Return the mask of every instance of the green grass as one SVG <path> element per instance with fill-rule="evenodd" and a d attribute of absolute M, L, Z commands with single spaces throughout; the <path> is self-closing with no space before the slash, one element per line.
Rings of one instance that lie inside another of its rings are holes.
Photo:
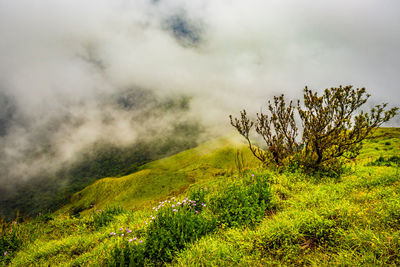
<path fill-rule="evenodd" d="M 153 203 L 171 195 L 178 195 L 186 190 L 189 186 L 194 184 L 203 180 L 208 180 L 216 177 L 229 175 L 235 171 L 235 154 L 237 150 L 242 151 L 247 168 L 258 166 L 258 162 L 252 156 L 245 145 L 226 138 L 222 138 L 216 140 L 210 141 L 196 148 L 182 152 L 170 157 L 152 162 L 144 165 L 135 173 L 119 178 L 106 178 L 99 180 L 72 196 L 71 203 L 62 208 L 59 212 L 74 211 L 81 211 L 93 209 L 101 209 L 108 206 L 119 206 L 130 209 L 143 209 L 143 207 L 148 207 Z"/>
<path fill-rule="evenodd" d="M 180 200 L 195 194 L 201 188 L 207 188 L 207 194 L 201 197 L 207 204 L 203 212 L 209 216 L 217 218 L 220 210 L 231 207 L 222 204 L 217 210 L 209 205 L 217 200 L 229 201 L 225 194 L 231 190 L 233 184 L 241 184 L 244 190 L 252 187 L 246 183 L 253 173 L 258 177 L 267 177 L 271 194 L 270 203 L 263 217 L 254 223 L 235 225 L 221 222 L 215 230 L 175 251 L 171 262 L 166 264 L 173 266 L 258 266 L 262 265 L 323 266 L 339 265 L 354 266 L 400 265 L 400 174 L 398 164 L 376 165 L 370 164 L 383 156 L 383 161 L 400 155 L 400 128 L 383 128 L 378 130 L 367 140 L 360 156 L 356 161 L 349 163 L 349 170 L 339 179 L 324 177 L 318 179 L 299 173 L 277 173 L 271 170 L 261 170 L 245 145 L 226 139 L 218 139 L 168 158 L 149 163 L 133 174 L 119 178 L 106 178 L 98 181 L 74 195 L 71 202 L 56 213 L 13 226 L 17 237 L 23 243 L 20 247 L 1 259 L 2 265 L 8 263 L 12 266 L 59 266 L 103 266 L 112 261 L 112 251 L 121 245 L 126 236 L 122 237 L 119 229 L 128 227 L 132 230 L 131 237 L 141 238 L 146 244 L 146 232 L 151 224 L 149 218 L 157 214 L 152 208 L 162 201 L 173 196 Z M 238 174 L 235 159 L 237 149 L 243 150 L 246 168 L 243 174 Z M 3 225 L 2 235 L 6 235 L 11 226 Z M 110 236 L 110 232 L 116 232 L 119 236 Z"/>
<path fill-rule="evenodd" d="M 362 165 L 383 155 L 380 151 L 389 142 L 392 147 L 384 157 L 398 156 L 400 152 L 400 129 L 379 129 L 375 134 L 375 139 L 368 139 L 359 161 L 352 171 L 338 180 L 328 179 L 316 182 L 301 175 L 276 175 L 271 189 L 276 198 L 278 210 L 265 218 L 258 227 L 244 231 L 230 229 L 202 239 L 183 251 L 177 256 L 173 265 L 183 266 L 194 265 L 208 266 L 236 264 L 240 266 L 267 265 L 311 265 L 315 266 L 344 265 L 359 266 L 400 265 L 400 205 L 399 168 L 395 166 L 385 167 Z"/>

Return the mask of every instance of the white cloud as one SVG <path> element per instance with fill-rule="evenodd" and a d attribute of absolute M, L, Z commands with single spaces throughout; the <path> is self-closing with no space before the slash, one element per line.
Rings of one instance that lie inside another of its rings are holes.
<path fill-rule="evenodd" d="M 113 135 L 111 128 L 103 128 L 103 132 L 97 132 L 103 125 L 100 118 L 108 111 L 115 121 L 110 127 L 121 129 L 112 137 L 125 143 L 125 135 L 135 136 L 137 124 L 134 128 L 126 115 L 97 103 L 102 98 L 133 86 L 149 89 L 161 96 L 180 93 L 193 96 L 192 113 L 213 126 L 224 126 L 229 130 L 228 115 L 243 108 L 258 111 L 272 95 L 284 93 L 291 97 L 298 97 L 305 85 L 317 89 L 333 86 L 350 84 L 367 87 L 375 102 L 388 102 L 393 105 L 399 105 L 400 93 L 398 89 L 400 64 L 400 2 L 396 0 L 316 1 L 274 0 L 270 1 L 210 0 L 158 0 L 103 0 L 89 1 L 55 0 L 1 0 L 0 5 L 0 92 L 15 100 L 16 110 L 15 118 L 24 122 L 13 126 L 8 135 L 0 138 L 14 160 L 24 152 L 25 145 L 30 145 L 49 120 L 72 113 L 83 118 L 84 124 L 76 128 L 60 127 L 46 131 L 52 143 L 60 143 L 61 154 L 69 157 L 78 151 L 81 144 L 93 142 L 98 138 Z M 188 45 L 182 45 L 176 35 L 195 34 Z M 171 26 L 171 16 L 181 17 Z"/>

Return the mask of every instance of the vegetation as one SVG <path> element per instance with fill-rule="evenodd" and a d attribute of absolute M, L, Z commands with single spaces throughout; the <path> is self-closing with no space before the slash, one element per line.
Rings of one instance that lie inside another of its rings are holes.
<path fill-rule="evenodd" d="M 70 204 L 57 212 L 19 223 L 5 223 L 0 236 L 6 245 L 0 248 L 0 265 L 21 266 L 132 266 L 154 265 L 181 266 L 206 266 L 313 265 L 317 266 L 338 265 L 372 266 L 400 264 L 400 186 L 399 167 L 391 161 L 400 155 L 400 128 L 379 128 L 374 134 L 363 141 L 364 145 L 357 160 L 349 162 L 345 166 L 350 170 L 337 179 L 321 179 L 312 174 L 270 170 L 260 166 L 245 144 L 236 144 L 226 139 L 216 140 L 167 158 L 146 164 L 135 173 L 125 177 L 101 179 L 75 195 Z M 71 210 L 86 203 L 95 205 L 72 217 Z M 391 164 L 375 164 L 381 157 Z M 237 154 L 242 154 L 239 173 Z M 143 191 L 134 194 L 141 186 L 147 184 Z M 9 234 L 12 227 L 15 231 L 15 238 Z M 237 199 L 231 196 L 232 191 L 238 194 Z M 167 183 L 172 183 L 176 187 L 167 188 Z M 224 214 L 234 215 L 225 220 Z M 177 177 L 172 181 L 166 177 Z M 9 246 L 15 242 L 18 246 Z"/>
<path fill-rule="evenodd" d="M 2 226 L 0 237 L 0 249 L 2 258 L 0 262 L 8 263 L 10 260 L 10 255 L 8 254 L 11 254 L 21 248 L 22 242 L 19 231 L 19 227 L 17 223 L 9 224 L 7 224 L 3 222 L 1 222 L 1 228 Z"/>
<path fill-rule="evenodd" d="M 217 217 L 219 222 L 229 227 L 250 226 L 261 221 L 266 211 L 270 206 L 271 194 L 269 189 L 268 180 L 266 177 L 255 177 L 253 173 L 250 180 L 243 179 L 230 184 L 219 194 L 210 199 L 210 209 Z"/>
<path fill-rule="evenodd" d="M 111 207 L 113 208 L 108 208 L 105 210 L 99 210 L 93 213 L 93 221 L 94 227 L 97 231 L 98 230 L 102 227 L 107 226 L 111 222 L 113 221 L 115 216 L 119 214 L 123 213 L 124 210 L 122 208 L 118 207 Z"/>
<path fill-rule="evenodd" d="M 301 142 L 296 141 L 299 130 L 295 120 L 295 107 L 292 101 L 287 105 L 283 95 L 274 98 L 274 103 L 268 102 L 269 115 L 258 113 L 256 122 L 250 120 L 245 110 L 241 112 L 241 119 L 230 117 L 231 123 L 241 135 L 245 137 L 254 156 L 264 164 L 272 162 L 279 166 L 291 164 L 295 160 L 303 167 L 308 170 L 340 169 L 342 159 L 354 159 L 359 153 L 362 146 L 362 142 L 372 131 L 397 114 L 398 108 L 386 109 L 387 104 L 376 105 L 369 113 L 363 111 L 358 112 L 359 108 L 366 103 L 370 95 L 366 93 L 365 88 L 354 88 L 349 86 L 326 89 L 321 96 L 305 87 L 303 97 L 303 104 L 298 100 L 297 110 L 302 124 L 302 135 Z M 253 126 L 258 134 L 262 137 L 266 144 L 266 151 L 252 144 L 250 137 L 250 132 Z"/>
<path fill-rule="evenodd" d="M 174 197 L 169 200 L 162 201 L 157 207 L 152 207 L 156 214 L 150 217 L 149 224 L 144 233 L 144 242 L 140 241 L 143 245 L 129 245 L 138 238 L 130 238 L 121 245 L 114 248 L 112 259 L 109 264 L 113 266 L 122 266 L 126 263 L 160 265 L 164 263 L 171 262 L 176 253 L 182 250 L 191 243 L 208 234 L 216 231 L 218 227 L 229 227 L 245 225 L 261 221 L 270 201 L 270 196 L 266 180 L 261 178 L 254 178 L 253 174 L 252 179 L 246 180 L 250 185 L 245 192 L 235 199 L 235 195 L 231 195 L 232 191 L 240 188 L 238 184 L 234 187 L 230 186 L 221 194 L 214 195 L 210 200 L 210 209 L 207 209 L 206 192 L 202 187 L 191 194 L 194 198 L 185 198 L 179 201 Z M 195 201 L 196 197 L 205 201 Z M 250 181 L 255 181 L 254 185 Z"/>
<path fill-rule="evenodd" d="M 368 165 L 371 166 L 395 166 L 399 167 L 400 165 L 400 157 L 398 156 L 392 156 L 386 159 L 382 156 L 379 157 L 379 158 L 374 161 L 369 163 Z"/>
<path fill-rule="evenodd" d="M 65 212 L 72 214 L 93 209 L 104 209 L 109 206 L 118 206 L 129 209 L 141 209 L 144 207 L 150 207 L 155 200 L 164 198 L 171 194 L 177 194 L 184 191 L 189 185 L 202 180 L 211 178 L 216 176 L 225 175 L 234 171 L 234 159 L 231 155 L 235 152 L 235 148 L 240 149 L 243 153 L 248 168 L 255 167 L 259 164 L 251 158 L 251 154 L 246 148 L 244 144 L 236 144 L 228 139 L 224 138 L 208 142 L 195 148 L 177 154 L 171 157 L 155 161 L 141 166 L 136 172 L 129 175 L 118 178 L 111 177 L 102 179 L 88 186 L 81 191 L 73 195 L 70 203 L 61 208 L 60 212 Z"/>

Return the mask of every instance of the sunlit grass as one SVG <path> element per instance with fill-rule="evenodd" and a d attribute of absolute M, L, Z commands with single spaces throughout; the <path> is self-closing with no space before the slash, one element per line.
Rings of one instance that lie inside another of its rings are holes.
<path fill-rule="evenodd" d="M 81 211 L 90 209 L 94 206 L 99 209 L 109 206 L 120 206 L 130 209 L 141 209 L 144 207 L 148 207 L 156 200 L 160 200 L 169 195 L 177 195 L 183 192 L 191 185 L 202 180 L 209 180 L 216 177 L 229 175 L 235 170 L 235 154 L 237 150 L 242 151 L 248 168 L 257 166 L 258 162 L 254 159 L 244 144 L 221 138 L 206 143 L 196 148 L 185 151 L 171 157 L 152 162 L 141 167 L 140 170 L 132 174 L 119 178 L 104 178 L 87 187 L 83 190 L 73 195 L 71 203 L 67 205 L 59 211 L 64 212 L 75 209 Z"/>
<path fill-rule="evenodd" d="M 245 145 L 232 143 L 225 139 L 214 141 L 165 159 L 147 164 L 137 172 L 121 178 L 104 178 L 74 195 L 71 204 L 54 214 L 19 224 L 17 237 L 24 243 L 16 250 L 3 257 L 1 263 L 10 262 L 11 266 L 47 265 L 56 266 L 66 266 L 105 265 L 112 260 L 111 251 L 122 241 L 121 237 L 114 238 L 110 233 L 129 226 L 135 236 L 144 236 L 150 218 L 157 213 L 151 208 L 161 201 L 174 196 L 182 199 L 200 188 L 208 188 L 206 200 L 219 199 L 228 186 L 252 175 L 268 177 L 271 191 L 271 203 L 262 220 L 250 225 L 231 227 L 223 223 L 213 232 L 187 245 L 173 257 L 171 265 L 184 266 L 210 266 L 311 265 L 315 266 L 338 265 L 352 266 L 399 265 L 400 235 L 400 179 L 398 166 L 375 166 L 367 164 L 381 157 L 400 156 L 400 128 L 386 128 L 377 130 L 374 138 L 366 141 L 360 157 L 343 176 L 337 179 L 323 177 L 318 180 L 303 174 L 281 173 L 259 169 L 258 164 L 252 157 Z M 243 151 L 247 165 L 244 174 L 240 175 L 236 171 L 235 156 L 237 147 Z M 96 211 L 110 209 L 123 206 L 120 212 L 109 212 L 113 216 L 96 226 Z M 78 207 L 77 211 L 83 211 L 72 216 L 71 212 Z M 211 209 L 207 208 L 207 212 L 212 216 Z"/>

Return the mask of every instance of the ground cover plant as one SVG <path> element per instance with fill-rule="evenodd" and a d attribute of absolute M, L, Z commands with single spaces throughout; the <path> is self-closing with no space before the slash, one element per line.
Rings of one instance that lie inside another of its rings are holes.
<path fill-rule="evenodd" d="M 195 172 L 201 179 L 190 180 L 181 190 L 162 191 L 165 195 L 147 193 L 148 199 L 140 209 L 125 195 L 131 185 L 127 183 L 120 187 L 120 183 L 124 178 L 106 179 L 108 189 L 100 192 L 104 195 L 109 188 L 112 197 L 96 198 L 95 194 L 81 193 L 81 197 L 76 196 L 70 205 L 55 213 L 45 213 L 35 219 L 18 219 L 17 224 L 10 222 L 2 228 L 1 237 L 0 266 L 132 266 L 155 265 L 182 266 L 257 266 L 261 265 L 326 266 L 336 265 L 365 266 L 399 265 L 400 235 L 400 175 L 399 167 L 392 159 L 400 156 L 400 128 L 379 128 L 372 136 L 364 140 L 364 145 L 357 159 L 346 164 L 348 171 L 338 178 L 318 177 L 300 172 L 278 171 L 257 166 L 251 153 L 245 145 L 238 145 L 243 153 L 244 170 L 239 171 L 235 161 L 237 150 L 232 148 L 232 143 L 223 142 L 223 146 L 230 149 L 203 147 L 152 164 L 151 167 L 169 170 L 174 166 L 189 177 Z M 78 216 L 72 216 L 70 210 L 87 202 L 87 209 L 83 209 Z M 161 179 L 149 180 L 153 187 L 164 185 Z M 236 199 L 228 192 L 237 192 L 241 188 L 241 195 Z M 184 200 L 192 201 L 190 206 L 181 207 Z M 221 172 L 218 166 L 232 170 Z M 15 235 L 9 232 L 11 226 L 15 231 Z M 375 164 L 384 161 L 391 164 Z M 232 216 L 223 219 L 228 212 Z M 164 202 L 163 207 L 159 209 L 160 202 Z M 166 239 L 159 238 L 162 234 Z"/>
<path fill-rule="evenodd" d="M 93 215 L 93 222 L 95 229 L 98 229 L 102 227 L 106 226 L 111 222 L 112 222 L 115 216 L 121 213 L 123 213 L 123 209 L 120 207 L 110 207 L 112 208 L 108 208 L 105 210 L 97 210 Z"/>
<path fill-rule="evenodd" d="M 249 226 L 261 221 L 264 216 L 267 209 L 271 207 L 270 202 L 271 198 L 271 194 L 268 183 L 268 178 L 256 176 L 252 174 L 250 179 L 243 178 L 238 181 L 230 183 L 226 188 L 222 190 L 220 194 L 214 195 L 210 200 L 210 209 L 217 217 L 220 223 L 232 227 Z"/>
<path fill-rule="evenodd" d="M 124 266 L 125 263 L 144 264 L 144 263 L 158 265 L 166 262 L 170 262 L 176 252 L 184 248 L 186 244 L 191 242 L 215 230 L 216 226 L 216 220 L 209 216 L 203 214 L 198 207 L 204 207 L 206 203 L 202 203 L 186 198 L 181 201 L 177 201 L 174 197 L 169 200 L 163 201 L 157 206 L 152 209 L 157 213 L 149 218 L 148 225 L 143 233 L 144 243 L 141 239 L 138 245 L 133 246 L 129 244 L 133 241 L 137 241 L 136 237 L 131 238 L 125 236 L 125 242 L 115 248 L 113 252 L 113 257 L 110 265 Z M 126 234 L 132 232 L 128 228 Z M 115 232 L 110 234 L 115 236 Z"/>
<path fill-rule="evenodd" d="M 130 243 L 137 240 L 136 237 L 132 239 L 124 234 L 124 242 L 116 247 L 113 252 L 112 262 L 108 263 L 112 266 L 124 266 L 126 263 L 140 265 L 148 264 L 155 265 L 162 265 L 172 261 L 174 255 L 201 237 L 216 231 L 218 227 L 237 227 L 249 225 L 253 225 L 257 222 L 260 222 L 269 205 L 270 199 L 270 193 L 268 188 L 267 179 L 257 178 L 252 174 L 249 178 L 234 182 L 221 192 L 215 193 L 210 198 L 206 198 L 207 190 L 201 188 L 192 192 L 189 198 L 186 197 L 180 201 L 173 197 L 171 199 L 160 202 L 158 206 L 153 208 L 156 214 L 150 217 L 150 219 L 143 235 L 144 241 L 138 241 L 144 245 L 131 245 Z M 242 194 L 238 194 L 244 186 L 245 189 Z M 113 231 L 111 235 L 117 235 Z M 210 204 L 206 204 L 208 199 Z M 132 231 L 127 230 L 127 234 Z M 247 179 L 246 183 L 242 182 Z"/>
<path fill-rule="evenodd" d="M 2 221 L 0 221 L 1 225 L 0 240 L 0 248 L 1 254 L 0 263 L 6 264 L 10 261 L 12 254 L 18 250 L 21 246 L 23 242 L 22 242 L 20 234 L 19 227 L 18 223 L 15 222 L 10 224 Z"/>

